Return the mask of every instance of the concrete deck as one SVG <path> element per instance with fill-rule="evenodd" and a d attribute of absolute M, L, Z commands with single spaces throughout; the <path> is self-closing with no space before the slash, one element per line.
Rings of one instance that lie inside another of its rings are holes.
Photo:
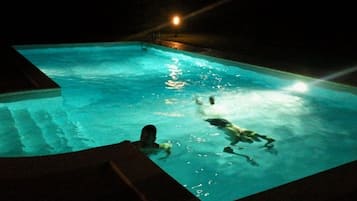
<path fill-rule="evenodd" d="M 124 141 L 120 143 L 76 152 L 47 156 L 16 158 L 0 158 L 0 184 L 1 200 L 21 201 L 26 200 L 53 200 L 64 201 L 68 200 L 87 201 L 109 201 L 113 200 L 140 201 L 196 201 L 200 200 L 138 150 L 128 141 Z"/>
<path fill-rule="evenodd" d="M 325 171 L 292 182 L 281 186 L 258 193 L 238 200 L 241 201 L 278 201 L 282 200 L 287 201 L 349 201 L 357 199 L 357 176 L 356 172 L 357 168 L 357 161 L 353 161 L 353 162 Z"/>

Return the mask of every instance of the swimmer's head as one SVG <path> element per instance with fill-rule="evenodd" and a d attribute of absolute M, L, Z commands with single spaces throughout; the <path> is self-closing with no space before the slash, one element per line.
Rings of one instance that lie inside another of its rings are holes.
<path fill-rule="evenodd" d="M 156 139 L 156 127 L 153 125 L 149 124 L 149 125 L 144 126 L 141 131 L 141 135 L 140 138 L 142 142 L 147 143 L 154 143 Z"/>
<path fill-rule="evenodd" d="M 221 128 L 227 127 L 232 125 L 232 123 L 225 119 L 219 118 L 213 118 L 209 119 L 204 120 L 210 123 L 210 124 L 218 127 Z"/>
<path fill-rule="evenodd" d="M 213 105 L 215 104 L 215 100 L 213 96 L 210 96 L 209 99 L 210 104 Z"/>

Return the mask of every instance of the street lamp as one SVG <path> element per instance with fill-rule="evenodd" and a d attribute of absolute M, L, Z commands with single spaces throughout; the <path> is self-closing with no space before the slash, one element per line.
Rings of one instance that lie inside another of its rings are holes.
<path fill-rule="evenodd" d="M 178 28 L 181 23 L 181 19 L 180 16 L 176 15 L 173 16 L 171 21 L 174 27 L 175 34 L 174 37 L 177 37 L 178 34 L 177 31 Z"/>
<path fill-rule="evenodd" d="M 176 26 L 180 25 L 181 21 L 181 18 L 178 16 L 176 15 L 172 17 L 172 23 L 175 27 Z"/>

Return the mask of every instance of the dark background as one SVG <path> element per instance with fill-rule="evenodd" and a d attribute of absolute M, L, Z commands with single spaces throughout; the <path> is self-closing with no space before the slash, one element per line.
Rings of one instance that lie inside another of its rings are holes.
<path fill-rule="evenodd" d="M 122 37 L 142 31 L 166 22 L 173 13 L 184 15 L 219 1 L 209 0 L 154 0 L 102 1 L 45 1 L 41 2 L 31 1 L 18 1 L 5 1 L 2 6 L 1 38 L 11 44 L 61 42 L 107 41 L 120 40 Z M 321 46 L 326 43 L 333 45 L 351 46 L 356 44 L 355 18 L 352 3 L 340 1 L 325 1 L 321 2 L 309 1 L 284 1 L 232 0 L 209 11 L 188 19 L 181 28 L 181 32 L 196 33 L 200 32 L 251 38 L 261 41 L 276 41 L 280 43 Z"/>

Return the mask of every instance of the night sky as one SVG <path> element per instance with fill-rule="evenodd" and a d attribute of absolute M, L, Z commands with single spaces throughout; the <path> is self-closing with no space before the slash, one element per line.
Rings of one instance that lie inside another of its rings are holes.
<path fill-rule="evenodd" d="M 69 2 L 63 1 L 46 1 L 38 3 L 33 1 L 12 1 L 6 4 L 6 9 L 7 13 L 2 12 L 3 27 L 2 32 L 7 40 L 19 43 L 44 42 L 80 41 L 103 40 L 113 40 L 129 34 L 132 34 L 168 21 L 169 17 L 174 13 L 188 13 L 205 5 L 213 1 L 198 1 L 194 4 L 189 1 L 172 1 L 134 0 L 124 1 L 119 0 L 115 1 L 73 1 Z"/>
<path fill-rule="evenodd" d="M 173 13 L 185 15 L 218 1 L 211 0 L 152 0 L 108 1 L 46 1 L 42 2 L 30 1 L 15 1 L 6 2 L 3 7 L 8 12 L 2 12 L 2 38 L 8 42 L 17 44 L 26 43 L 106 41 L 117 40 L 126 35 L 133 34 L 166 22 Z M 264 40 L 300 41 L 306 43 L 313 41 L 322 42 L 329 41 L 333 43 L 356 42 L 354 29 L 355 23 L 352 5 L 341 3 L 341 1 L 332 2 L 312 3 L 312 1 L 284 1 L 232 0 L 216 8 L 187 20 L 182 28 L 183 32 L 193 33 L 198 32 L 213 33 L 217 34 L 244 35 L 248 37 L 258 37 Z"/>

